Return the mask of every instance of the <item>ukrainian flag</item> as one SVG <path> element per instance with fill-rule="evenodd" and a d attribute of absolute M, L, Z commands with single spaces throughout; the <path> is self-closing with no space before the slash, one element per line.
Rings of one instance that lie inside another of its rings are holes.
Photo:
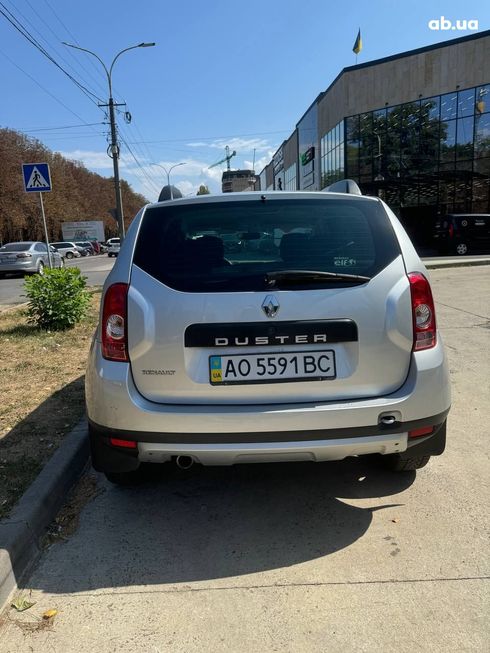
<path fill-rule="evenodd" d="M 353 51 L 356 55 L 359 54 L 362 49 L 362 41 L 360 29 L 359 28 L 358 34 L 353 47 Z"/>

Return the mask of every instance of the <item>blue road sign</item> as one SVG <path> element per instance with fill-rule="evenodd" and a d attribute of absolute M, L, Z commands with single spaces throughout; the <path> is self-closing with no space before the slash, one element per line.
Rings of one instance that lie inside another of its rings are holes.
<path fill-rule="evenodd" d="M 22 164 L 22 166 L 25 192 L 48 192 L 52 191 L 51 184 L 49 166 L 47 163 L 32 163 L 30 164 Z"/>

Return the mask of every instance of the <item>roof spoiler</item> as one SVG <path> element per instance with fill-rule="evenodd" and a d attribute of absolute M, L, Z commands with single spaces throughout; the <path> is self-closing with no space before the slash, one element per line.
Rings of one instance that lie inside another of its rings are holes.
<path fill-rule="evenodd" d="M 336 182 L 324 189 L 324 192 L 334 192 L 351 194 L 358 195 L 363 195 L 357 183 L 350 179 L 345 179 Z"/>

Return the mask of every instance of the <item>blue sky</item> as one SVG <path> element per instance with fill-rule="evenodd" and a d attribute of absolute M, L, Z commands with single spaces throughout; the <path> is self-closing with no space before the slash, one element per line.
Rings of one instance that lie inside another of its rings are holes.
<path fill-rule="evenodd" d="M 165 180 L 163 171 L 153 164 L 168 166 L 186 162 L 172 172 L 172 182 L 186 194 L 194 193 L 202 182 L 218 193 L 223 166 L 207 168 L 223 157 L 226 144 L 237 151 L 233 168 L 251 167 L 255 150 L 255 170 L 259 172 L 281 142 L 292 133 L 296 123 L 320 91 L 325 90 L 342 68 L 356 63 L 352 48 L 360 26 L 364 47 L 357 60 L 361 63 L 452 38 L 471 34 L 475 31 L 435 31 L 428 28 L 430 19 L 479 20 L 479 31 L 490 28 L 490 3 L 479 0 L 413 0 L 407 3 L 396 0 L 352 0 L 348 3 L 325 0 L 299 0 L 234 2 L 230 0 L 133 1 L 125 0 L 1 0 L 0 9 L 9 10 L 60 64 L 99 98 L 107 100 L 107 83 L 101 66 L 94 58 L 61 45 L 63 39 L 94 51 L 108 64 L 119 50 L 143 41 L 156 41 L 157 47 L 130 51 L 119 59 L 112 74 L 116 100 L 125 101 L 132 116 L 131 125 L 118 116 L 122 139 L 121 176 L 153 202 Z M 108 129 L 103 111 L 22 36 L 0 14 L 0 61 L 4 91 L 0 108 L 0 126 L 17 129 L 41 140 L 44 144 L 70 158 L 83 161 L 89 169 L 110 177 L 113 166 L 106 153 Z"/>

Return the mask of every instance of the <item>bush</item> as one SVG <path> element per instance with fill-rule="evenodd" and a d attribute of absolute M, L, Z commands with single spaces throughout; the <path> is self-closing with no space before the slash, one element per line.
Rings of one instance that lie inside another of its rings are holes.
<path fill-rule="evenodd" d="M 44 275 L 34 275 L 26 279 L 24 284 L 28 301 L 28 321 L 35 324 L 42 329 L 56 331 L 65 330 L 71 328 L 85 316 L 91 296 L 86 289 L 86 278 L 81 276 L 79 268 L 46 269 Z"/>

